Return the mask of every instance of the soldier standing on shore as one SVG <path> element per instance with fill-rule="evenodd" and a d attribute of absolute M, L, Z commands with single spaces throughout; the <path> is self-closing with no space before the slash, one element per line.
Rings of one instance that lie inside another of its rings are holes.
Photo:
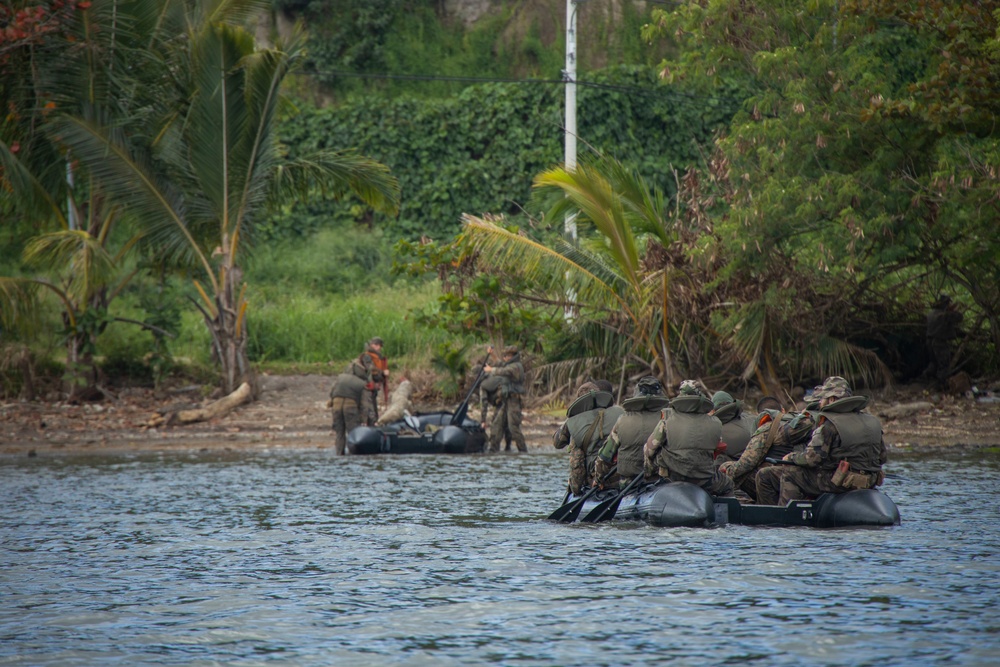
<path fill-rule="evenodd" d="M 382 353 L 383 341 L 381 337 L 374 337 L 367 342 L 365 352 L 360 355 L 359 359 L 368 376 L 366 389 L 367 393 L 362 409 L 363 422 L 370 426 L 375 424 L 378 418 L 378 404 L 377 397 L 381 386 L 386 404 L 388 400 L 388 381 L 389 371 L 386 356 Z"/>
<path fill-rule="evenodd" d="M 503 349 L 503 363 L 499 366 L 485 365 L 484 370 L 490 377 L 505 377 L 510 383 L 501 387 L 507 393 L 502 396 L 502 404 L 496 409 L 489 433 L 489 451 L 493 453 L 498 452 L 500 443 L 506 430 L 509 432 L 519 452 L 526 452 L 527 448 L 521 427 L 522 419 L 522 397 L 524 393 L 525 371 L 519 355 L 519 349 L 515 346 L 509 346 Z"/>
<path fill-rule="evenodd" d="M 949 296 L 941 294 L 932 306 L 932 310 L 927 315 L 926 335 L 931 361 L 923 375 L 933 378 L 938 389 L 944 389 L 951 374 L 952 364 L 952 342 L 959 334 L 958 328 L 963 319 L 963 314 L 959 312 Z"/>

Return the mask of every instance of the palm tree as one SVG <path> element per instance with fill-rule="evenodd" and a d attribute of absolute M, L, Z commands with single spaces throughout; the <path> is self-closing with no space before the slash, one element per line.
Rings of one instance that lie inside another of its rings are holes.
<path fill-rule="evenodd" d="M 675 372 L 669 345 L 668 295 L 670 280 L 682 275 L 670 264 L 651 264 L 645 260 L 644 243 L 651 242 L 665 248 L 674 240 L 665 223 L 663 194 L 648 187 L 641 177 L 612 158 L 600 156 L 582 161 L 573 172 L 558 166 L 535 177 L 534 186 L 542 195 L 554 195 L 548 217 L 559 220 L 567 212 L 575 213 L 580 226 L 592 226 L 598 236 L 581 242 L 580 248 L 562 240 L 551 247 L 514 232 L 488 219 L 465 215 L 463 236 L 484 268 L 519 275 L 571 308 L 581 321 L 597 325 L 616 334 L 609 339 L 623 341 L 625 346 L 603 350 L 611 355 L 634 354 L 656 374 L 671 382 Z"/>
<path fill-rule="evenodd" d="M 256 48 L 252 32 L 225 22 L 212 13 L 210 2 L 202 15 L 189 21 L 185 38 L 162 52 L 171 64 L 165 70 L 178 73 L 177 96 L 161 97 L 158 111 L 145 116 L 164 119 L 158 127 L 146 128 L 144 134 L 89 118 L 65 116 L 56 123 L 56 133 L 105 188 L 141 226 L 144 232 L 143 248 L 168 265 L 191 271 L 199 297 L 196 304 L 212 337 L 213 355 L 221 365 L 223 390 L 229 393 L 246 381 L 256 390 L 255 378 L 247 356 L 246 299 L 241 262 L 252 246 L 256 225 L 270 209 L 294 197 L 304 198 L 316 190 L 337 195 L 353 192 L 374 207 L 392 214 L 397 210 L 398 184 L 383 165 L 354 153 L 328 151 L 292 158 L 284 152 L 276 136 L 278 114 L 284 102 L 280 86 L 304 57 L 300 41 L 265 49 Z"/>

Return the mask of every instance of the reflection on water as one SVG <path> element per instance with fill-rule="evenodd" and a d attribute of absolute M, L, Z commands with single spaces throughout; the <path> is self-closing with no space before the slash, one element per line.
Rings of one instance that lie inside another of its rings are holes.
<path fill-rule="evenodd" d="M 567 463 L 561 454 L 489 457 L 331 457 L 327 451 L 0 461 L 3 508 L 0 522 L 0 665 L 333 665 L 462 665 L 488 663 L 525 665 L 734 664 L 787 665 L 993 665 L 1000 654 L 1000 625 L 994 613 L 1000 586 L 1000 524 L 995 496 L 999 457 L 977 454 L 955 460 L 894 461 L 885 489 L 901 508 L 903 526 L 889 529 L 818 530 L 801 528 L 660 529 L 639 525 L 564 526 L 542 520 L 560 501 Z"/>

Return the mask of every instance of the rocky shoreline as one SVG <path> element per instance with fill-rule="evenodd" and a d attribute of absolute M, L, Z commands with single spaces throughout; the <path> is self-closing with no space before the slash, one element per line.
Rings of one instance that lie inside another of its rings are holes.
<path fill-rule="evenodd" d="M 75 405 L 58 402 L 8 402 L 0 405 L 0 457 L 137 454 L 159 452 L 213 450 L 266 450 L 286 448 L 321 449 L 332 448 L 327 397 L 332 377 L 321 375 L 263 376 L 260 400 L 213 420 L 180 426 L 152 426 L 163 411 L 204 403 L 201 386 L 176 388 L 166 395 L 149 389 L 129 389 L 120 391 L 113 401 Z M 992 393 L 977 397 L 939 394 L 908 386 L 876 398 L 869 410 L 882 418 L 886 441 L 891 451 L 900 454 L 926 454 L 985 448 L 1000 447 L 1000 401 Z M 529 450 L 551 450 L 551 436 L 564 417 L 538 408 L 526 410 L 524 428 Z M 442 407 L 417 405 L 418 410 L 431 411 Z"/>

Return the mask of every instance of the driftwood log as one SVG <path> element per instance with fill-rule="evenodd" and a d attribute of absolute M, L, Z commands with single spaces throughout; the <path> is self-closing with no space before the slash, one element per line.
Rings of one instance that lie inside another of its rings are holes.
<path fill-rule="evenodd" d="M 382 425 L 401 420 L 405 417 L 405 412 L 411 408 L 411 399 L 414 391 L 412 384 L 409 380 L 403 380 L 396 389 L 391 393 L 389 406 L 384 411 L 377 421 L 375 425 Z"/>
<path fill-rule="evenodd" d="M 251 386 L 247 383 L 243 383 L 232 393 L 203 407 L 198 408 L 178 410 L 167 414 L 159 414 L 151 418 L 146 426 L 153 427 L 164 425 L 168 426 L 189 424 L 208 420 L 225 415 L 240 405 L 249 401 L 252 394 Z"/>

